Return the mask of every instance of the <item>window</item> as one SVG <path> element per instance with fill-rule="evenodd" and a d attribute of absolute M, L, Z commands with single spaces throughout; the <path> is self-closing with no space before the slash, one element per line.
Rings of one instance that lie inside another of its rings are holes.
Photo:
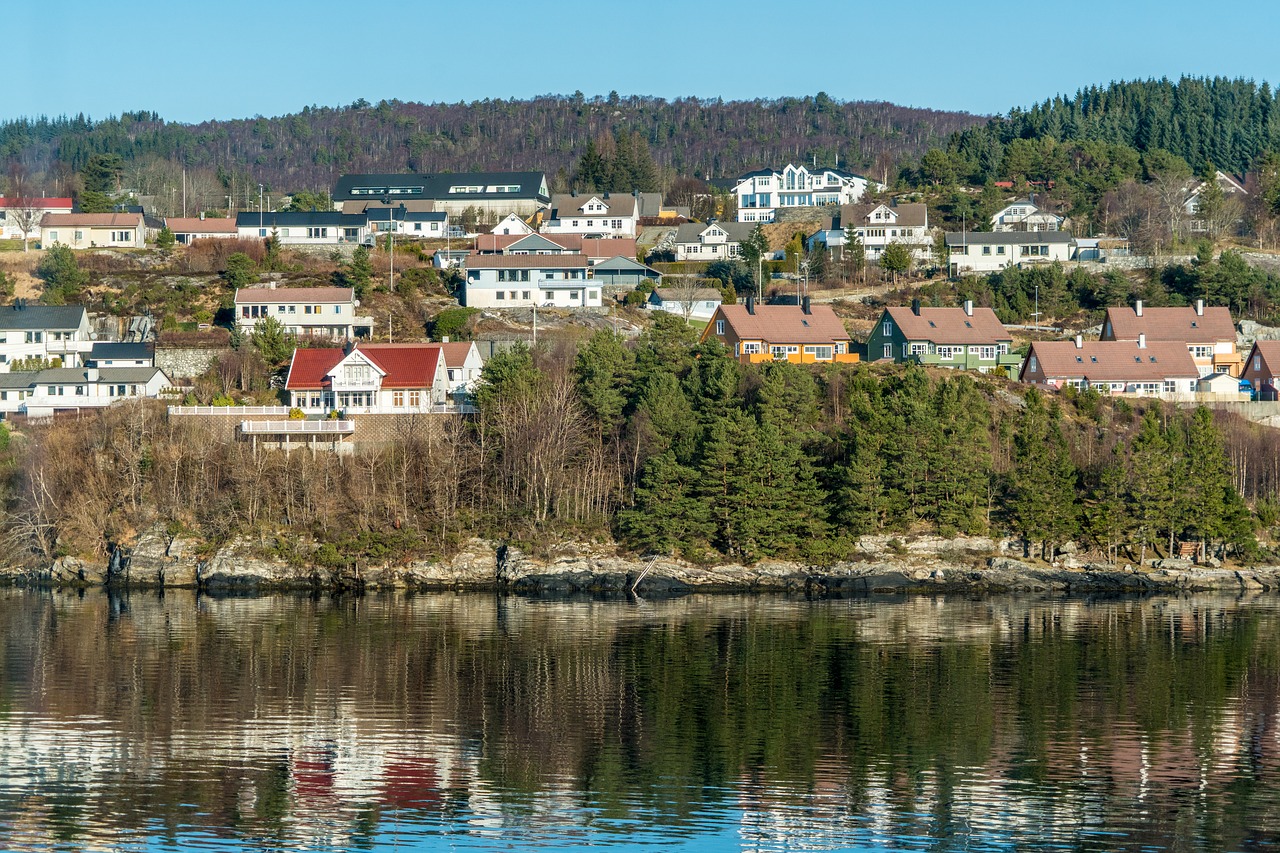
<path fill-rule="evenodd" d="M 414 223 L 414 231 L 418 231 L 419 232 L 423 230 L 422 227 L 422 223 Z"/>
<path fill-rule="evenodd" d="M 341 305 L 335 305 L 334 308 L 334 313 L 337 314 L 341 314 L 342 309 Z"/>
<path fill-rule="evenodd" d="M 54 230 L 49 232 L 50 234 L 50 242 L 52 243 L 58 241 L 58 231 Z"/>
<path fill-rule="evenodd" d="M 892 323 L 890 320 L 886 320 L 883 322 L 882 331 L 883 335 L 888 336 L 892 334 Z"/>
<path fill-rule="evenodd" d="M 996 356 L 996 346 L 982 346 L 978 348 L 978 357 L 983 360 L 995 360 Z"/>
<path fill-rule="evenodd" d="M 595 290 L 590 290 L 588 293 L 588 301 L 593 301 L 599 299 L 599 291 Z"/>
<path fill-rule="evenodd" d="M 1194 358 L 1204 359 L 1212 357 L 1213 347 L 1204 345 L 1197 345 L 1189 347 L 1189 348 Z"/>
<path fill-rule="evenodd" d="M 833 356 L 831 346 L 806 346 L 805 351 L 813 354 L 816 360 L 831 360 Z"/>
<path fill-rule="evenodd" d="M 1174 393 L 1177 391 L 1176 380 L 1165 380 L 1163 384 L 1164 392 L 1167 393 Z"/>
<path fill-rule="evenodd" d="M 259 231 L 259 236 L 264 238 L 268 236 L 267 231 L 268 230 L 264 228 L 260 228 Z"/>
<path fill-rule="evenodd" d="M 41 343 L 43 340 L 43 332 L 37 331 L 33 332 L 28 330 L 25 334 L 25 343 Z"/>
<path fill-rule="evenodd" d="M 1253 360 L 1253 366 L 1254 370 L 1260 370 L 1260 356 L 1255 356 Z"/>
<path fill-rule="evenodd" d="M 419 407 L 421 404 L 421 392 L 418 390 L 411 390 L 409 393 L 409 405 L 413 407 Z"/>
<path fill-rule="evenodd" d="M 1005 250 L 1005 246 L 998 246 L 997 249 L 997 253 L 998 255 L 1002 255 L 1006 254 Z"/>
<path fill-rule="evenodd" d="M 892 343 L 885 343 L 883 346 L 883 358 L 892 358 Z"/>
<path fill-rule="evenodd" d="M 393 406 L 398 407 L 403 407 L 405 403 L 405 392 L 401 390 L 397 390 L 393 392 Z"/>
<path fill-rule="evenodd" d="M 285 314 L 286 309 L 284 305 L 280 305 L 278 306 L 277 307 L 277 313 L 281 314 Z"/>
<path fill-rule="evenodd" d="M 78 243 L 83 240 L 83 232 L 77 229 L 74 233 L 74 241 Z"/>
<path fill-rule="evenodd" d="M 495 299 L 498 301 L 505 301 L 505 291 L 496 291 Z"/>
<path fill-rule="evenodd" d="M 578 300 L 579 296 L 579 291 L 575 290 L 569 292 L 569 300 Z"/>
<path fill-rule="evenodd" d="M 111 232 L 111 240 L 114 242 L 132 242 L 132 231 L 127 231 Z"/>
<path fill-rule="evenodd" d="M 911 343 L 909 351 L 911 355 L 919 355 L 926 354 L 928 350 L 928 345 L 925 343 Z"/>
<path fill-rule="evenodd" d="M 749 342 L 741 344 L 741 352 L 744 354 L 757 354 L 761 352 L 761 348 L 759 342 Z"/>
<path fill-rule="evenodd" d="M 307 232 L 307 237 L 314 239 L 327 238 L 328 228 L 324 227 L 308 227 Z"/>
<path fill-rule="evenodd" d="M 79 385 L 75 387 L 75 396 L 84 396 L 84 386 Z"/>
<path fill-rule="evenodd" d="M 982 246 L 982 255 L 991 255 L 991 246 Z"/>
<path fill-rule="evenodd" d="M 242 306 L 241 310 L 242 312 L 242 317 L 246 318 L 250 317 L 250 310 L 249 306 Z"/>
<path fill-rule="evenodd" d="M 716 321 L 716 335 L 725 335 L 725 321 L 722 319 Z"/>
<path fill-rule="evenodd" d="M 312 314 L 312 306 L 308 305 L 304 307 L 304 313 L 308 315 Z"/>

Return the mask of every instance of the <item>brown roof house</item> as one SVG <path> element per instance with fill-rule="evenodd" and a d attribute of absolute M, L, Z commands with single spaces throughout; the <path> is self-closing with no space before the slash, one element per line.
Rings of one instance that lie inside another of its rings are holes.
<path fill-rule="evenodd" d="M 1248 381 L 1257 395 L 1257 399 L 1273 401 L 1277 399 L 1277 390 L 1280 386 L 1277 377 L 1280 377 L 1280 341 L 1266 340 L 1256 340 L 1239 377 Z"/>
<path fill-rule="evenodd" d="M 701 341 L 715 339 L 727 346 L 736 358 L 747 364 L 773 360 L 801 363 L 828 362 L 858 362 L 858 354 L 850 352 L 851 338 L 843 323 L 828 305 L 813 306 L 807 297 L 798 305 L 757 305 L 750 296 L 744 304 L 719 305 L 702 334 Z"/>
<path fill-rule="evenodd" d="M 1032 343 L 1019 377 L 1020 381 L 1056 389 L 1071 386 L 1079 390 L 1094 389 L 1105 394 L 1174 398 L 1195 393 L 1200 374 L 1186 346 L 1177 341 L 1148 341 L 1143 335 L 1136 341 L 1085 341 L 1078 335 L 1074 341 L 1037 341 Z"/>
<path fill-rule="evenodd" d="M 1202 377 L 1218 371 L 1239 377 L 1242 361 L 1237 349 L 1236 331 L 1229 309 L 1221 306 L 1206 307 L 1202 300 L 1197 300 L 1194 307 L 1145 308 L 1139 299 L 1133 307 L 1108 307 L 1101 335 L 1101 341 L 1137 341 L 1142 335 L 1149 342 L 1177 342 L 1187 346 Z"/>
<path fill-rule="evenodd" d="M 93 214 L 73 213 L 64 214 L 46 213 L 41 220 L 41 245 L 46 248 L 56 243 L 75 249 L 98 247 L 120 247 L 141 248 L 145 246 L 146 227 L 142 213 L 97 213 Z"/>
<path fill-rule="evenodd" d="M 963 307 L 923 307 L 917 299 L 910 307 L 887 307 L 868 338 L 867 360 L 879 361 L 910 362 L 952 368 L 977 370 L 984 373 L 1002 368 L 1011 375 L 1017 374 L 1021 359 L 1012 349 L 1012 338 L 991 308 L 974 308 L 972 301 L 966 301 Z"/>

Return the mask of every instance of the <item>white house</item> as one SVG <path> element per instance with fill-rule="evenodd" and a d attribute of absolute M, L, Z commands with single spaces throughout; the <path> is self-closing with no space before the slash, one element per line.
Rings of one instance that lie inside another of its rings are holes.
<path fill-rule="evenodd" d="M 86 367 L 106 368 L 123 367 L 153 367 L 155 357 L 153 344 L 132 342 L 95 342 L 88 351 L 80 357 Z"/>
<path fill-rule="evenodd" d="M 467 258 L 464 300 L 467 307 L 488 308 L 526 308 L 534 305 L 559 308 L 598 307 L 602 306 L 601 287 L 588 279 L 588 258 L 580 254 L 529 255 L 490 255 L 472 254 Z"/>
<path fill-rule="evenodd" d="M 483 366 L 483 360 L 474 342 L 450 342 L 446 339 L 443 343 L 424 346 L 439 346 L 444 359 L 447 385 L 449 394 L 470 393 L 474 390 L 480 379 Z"/>
<path fill-rule="evenodd" d="M 227 218 L 209 218 L 201 217 L 169 217 L 164 220 L 165 226 L 173 233 L 178 244 L 189 245 L 199 239 L 222 238 L 237 238 L 239 234 L 235 221 Z"/>
<path fill-rule="evenodd" d="M 269 286 L 237 289 L 234 301 L 237 328 L 250 332 L 259 321 L 272 316 L 289 332 L 296 335 L 351 339 L 370 334 L 373 318 L 357 316 L 355 312 L 359 305 L 352 288 L 324 287 L 279 288 Z"/>
<path fill-rule="evenodd" d="M 737 199 L 739 222 L 769 222 L 775 220 L 775 211 L 780 208 L 807 207 L 849 204 L 860 201 L 869 184 L 880 190 L 883 186 L 864 177 L 841 169 L 831 168 L 810 169 L 806 166 L 789 164 L 781 170 L 765 169 L 750 172 L 739 178 L 733 189 Z"/>
<path fill-rule="evenodd" d="M 73 210 L 73 200 L 69 197 L 51 197 L 29 198 L 7 197 L 0 195 L 0 239 L 38 239 L 40 235 L 40 224 L 45 214 L 70 214 Z"/>
<path fill-rule="evenodd" d="M 527 235 L 535 233 L 533 228 L 515 213 L 510 213 L 492 229 L 491 234 L 496 235 Z"/>
<path fill-rule="evenodd" d="M 710 261 L 740 257 L 740 244 L 751 236 L 756 226 L 752 224 L 740 222 L 735 223 L 713 221 L 706 223 L 684 223 L 677 229 L 673 244 L 676 261 Z"/>
<path fill-rule="evenodd" d="M 381 208 L 370 207 L 365 211 L 369 232 L 380 238 L 390 231 L 394 222 L 394 233 L 398 236 L 421 238 L 443 238 L 447 235 L 449 224 L 447 212 L 407 210 L 403 207 Z"/>
<path fill-rule="evenodd" d="M 1014 201 L 992 215 L 990 222 L 992 230 L 997 232 L 1018 231 L 1042 232 L 1047 231 L 1059 231 L 1065 221 L 1064 217 L 1053 214 L 1038 207 L 1028 198 Z"/>
<path fill-rule="evenodd" d="M 443 344 L 365 344 L 343 348 L 297 349 L 292 357 L 285 385 L 290 405 L 308 414 L 326 414 L 337 409 L 345 414 L 410 414 L 430 412 L 445 402 L 452 388 L 448 376 Z"/>
<path fill-rule="evenodd" d="M 840 252 L 852 237 L 856 237 L 864 246 L 868 260 L 877 261 L 887 246 L 893 243 L 903 244 L 909 248 L 917 262 L 928 262 L 932 253 L 932 235 L 928 225 L 927 205 L 920 203 L 890 204 L 869 204 L 844 205 L 828 221 L 825 228 L 814 234 L 810 241 L 810 249 L 817 243 L 824 243 L 829 250 Z"/>
<path fill-rule="evenodd" d="M 1202 233 L 1209 230 L 1209 225 L 1199 215 L 1200 197 L 1207 183 L 1202 180 L 1196 180 L 1188 183 L 1186 190 L 1186 197 L 1183 204 L 1183 212 L 1188 217 L 1187 224 L 1190 231 L 1196 233 Z M 1242 183 L 1231 176 L 1221 171 L 1216 171 L 1214 179 L 1223 192 L 1224 196 L 1239 198 L 1243 201 L 1247 200 L 1248 193 Z"/>
<path fill-rule="evenodd" d="M 40 223 L 41 243 L 46 248 L 56 243 L 75 249 L 98 247 L 140 248 L 145 247 L 146 227 L 143 215 L 139 213 L 106 213 L 88 214 L 76 213 L 62 214 L 48 213 L 43 216 Z"/>
<path fill-rule="evenodd" d="M 364 242 L 368 232 L 368 219 L 366 214 L 346 214 L 334 211 L 276 212 L 249 211 L 238 213 L 235 221 L 238 235 L 243 238 L 265 238 L 275 235 L 283 245 L 358 243 Z"/>
<path fill-rule="evenodd" d="M 604 193 L 582 193 L 556 194 L 552 198 L 547 217 L 540 230 L 546 234 L 574 234 L 619 237 L 632 237 L 636 235 L 638 212 L 637 196 L 630 194 Z"/>
<path fill-rule="evenodd" d="M 92 408 L 102 408 L 126 399 L 155 398 L 172 383 L 163 371 L 154 367 L 63 367 L 30 372 L 7 373 L 0 382 L 0 414 L 23 414 L 35 418 L 51 417 L 55 412 Z"/>
<path fill-rule="evenodd" d="M 0 306 L 0 372 L 10 371 L 14 362 L 33 359 L 38 359 L 51 363 L 58 358 L 65 367 L 81 365 L 82 355 L 93 347 L 87 311 L 81 306 L 50 306 L 29 304 L 23 299 L 17 299 L 12 305 Z"/>
<path fill-rule="evenodd" d="M 664 311 L 675 314 L 684 319 L 695 319 L 709 321 L 723 301 L 722 294 L 713 288 L 657 287 L 650 295 L 645 305 L 646 310 L 657 311 Z"/>
<path fill-rule="evenodd" d="M 1074 238 L 1066 232 L 1027 232 L 1005 231 L 1001 232 L 946 232 L 946 242 L 950 257 L 950 265 L 954 274 L 995 272 L 1008 266 L 1036 263 L 1064 262 L 1071 259 L 1075 248 Z"/>

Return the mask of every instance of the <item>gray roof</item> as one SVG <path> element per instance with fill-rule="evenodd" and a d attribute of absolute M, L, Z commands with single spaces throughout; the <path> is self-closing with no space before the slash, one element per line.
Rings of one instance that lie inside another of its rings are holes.
<path fill-rule="evenodd" d="M 114 368 L 102 368 L 99 372 L 99 382 L 107 384 L 116 383 L 147 383 L 161 370 L 154 367 L 116 367 Z M 87 383 L 87 368 L 52 368 L 35 373 L 31 384 L 49 384 L 53 385 L 83 383 Z"/>
<path fill-rule="evenodd" d="M 1045 244 L 1069 244 L 1074 241 L 1073 235 L 1062 231 L 1007 231 L 1003 232 L 946 232 L 946 241 L 948 245 L 1022 245 Z"/>
<path fill-rule="evenodd" d="M 385 191 L 393 188 L 400 191 L 389 196 L 394 202 L 413 199 L 432 199 L 440 201 L 534 199 L 545 202 L 550 200 L 544 193 L 545 174 L 541 172 L 472 172 L 451 174 L 402 173 L 398 174 L 343 174 L 336 183 L 332 195 L 333 201 L 362 200 L 369 201 L 382 199 Z M 450 193 L 452 186 L 514 186 L 520 186 L 517 192 Z"/>
<path fill-rule="evenodd" d="M 631 258 L 623 256 L 616 256 L 595 264 L 591 269 L 596 270 L 623 271 L 638 270 L 643 270 L 661 276 L 659 272 Z"/>
<path fill-rule="evenodd" d="M 19 389 L 24 389 L 28 388 L 32 385 L 38 372 L 26 371 L 17 372 L 11 371 L 9 372 L 0 373 L 0 390 Z"/>
<path fill-rule="evenodd" d="M 556 194 L 552 196 L 550 208 L 550 219 L 556 219 L 577 216 L 630 216 L 635 212 L 637 199 L 632 194 L 599 192 L 601 193 L 582 192 L 574 194 Z M 607 210 L 602 212 L 587 213 L 579 209 L 593 198 L 597 199 L 606 206 Z"/>
<path fill-rule="evenodd" d="M 154 356 L 154 351 L 151 345 L 144 343 L 137 343 L 123 342 L 119 343 L 109 342 L 96 342 L 92 347 L 87 359 L 92 361 L 103 360 L 137 360 L 142 359 L 151 360 Z"/>
<path fill-rule="evenodd" d="M 697 288 L 690 293 L 684 292 L 679 288 L 660 288 L 654 289 L 653 294 L 658 300 L 679 302 L 687 300 L 692 301 L 713 301 L 718 303 L 722 302 L 723 294 L 719 291 L 712 288 Z M 650 301 L 656 301 L 651 297 Z"/>
<path fill-rule="evenodd" d="M 78 329 L 86 318 L 86 311 L 81 305 L 56 306 L 33 305 L 21 300 L 16 305 L 0 306 L 0 330 L 44 330 L 48 329 L 71 330 Z"/>
<path fill-rule="evenodd" d="M 677 230 L 675 243 L 693 243 L 698 242 L 699 236 L 713 224 L 725 232 L 730 242 L 741 242 L 749 238 L 757 226 L 753 223 L 721 222 L 717 221 L 713 223 L 682 223 Z"/>
<path fill-rule="evenodd" d="M 521 237 L 500 251 L 504 254 L 511 254 L 514 250 L 525 251 L 554 250 L 561 252 L 567 251 L 566 247 L 540 234 L 534 233 Z"/>

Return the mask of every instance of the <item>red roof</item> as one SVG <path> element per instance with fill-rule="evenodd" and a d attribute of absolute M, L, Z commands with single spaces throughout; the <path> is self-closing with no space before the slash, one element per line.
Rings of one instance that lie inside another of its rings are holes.
<path fill-rule="evenodd" d="M 1199 378 L 1199 372 L 1185 344 L 1169 341 L 1154 341 L 1142 346 L 1130 341 L 1082 341 L 1079 346 L 1073 341 L 1035 341 L 1031 345 L 1022 373 L 1023 382 L 1037 373 L 1048 380 L 1086 379 L 1091 382 L 1108 381 L 1148 382 L 1182 378 Z M 1035 369 L 1030 368 L 1033 356 L 1039 359 Z"/>
<path fill-rule="evenodd" d="M 451 343 L 438 344 L 432 345 L 440 347 L 444 355 L 446 367 L 451 367 L 455 368 L 462 367 L 474 345 L 470 342 L 449 342 Z"/>
<path fill-rule="evenodd" d="M 424 389 L 433 387 L 442 351 L 441 344 L 381 344 L 361 343 L 354 348 L 385 373 L 380 384 L 382 388 Z M 298 348 L 294 353 L 285 387 L 290 390 L 317 390 L 327 386 L 326 378 L 347 355 L 342 349 L 308 349 Z"/>
<path fill-rule="evenodd" d="M 850 335 L 831 307 L 824 305 L 812 305 L 810 314 L 805 314 L 800 305 L 759 305 L 754 307 L 754 313 L 749 313 L 746 306 L 741 304 L 720 305 L 703 334 L 703 340 L 709 337 L 717 319 L 724 319 L 733 330 L 739 340 L 757 340 L 773 344 L 828 344 L 839 341 L 850 341 Z"/>
<path fill-rule="evenodd" d="M 29 208 L 46 210 L 57 209 L 65 209 L 69 211 L 73 206 L 73 198 L 67 197 L 13 198 L 0 197 L 0 208 Z"/>
<path fill-rule="evenodd" d="M 890 306 L 885 311 L 897 324 L 907 339 L 928 341 L 938 344 L 993 344 L 999 342 L 1011 341 L 1011 337 L 991 308 L 975 307 L 969 315 L 961 307 L 919 307 L 919 314 L 909 307 Z"/>
<path fill-rule="evenodd" d="M 1202 315 L 1193 307 L 1146 307 L 1140 317 L 1134 307 L 1108 307 L 1104 327 L 1104 340 L 1136 341 L 1141 333 L 1150 341 L 1175 341 L 1185 343 L 1236 342 L 1236 331 L 1229 308 L 1222 306 L 1204 306 Z"/>

